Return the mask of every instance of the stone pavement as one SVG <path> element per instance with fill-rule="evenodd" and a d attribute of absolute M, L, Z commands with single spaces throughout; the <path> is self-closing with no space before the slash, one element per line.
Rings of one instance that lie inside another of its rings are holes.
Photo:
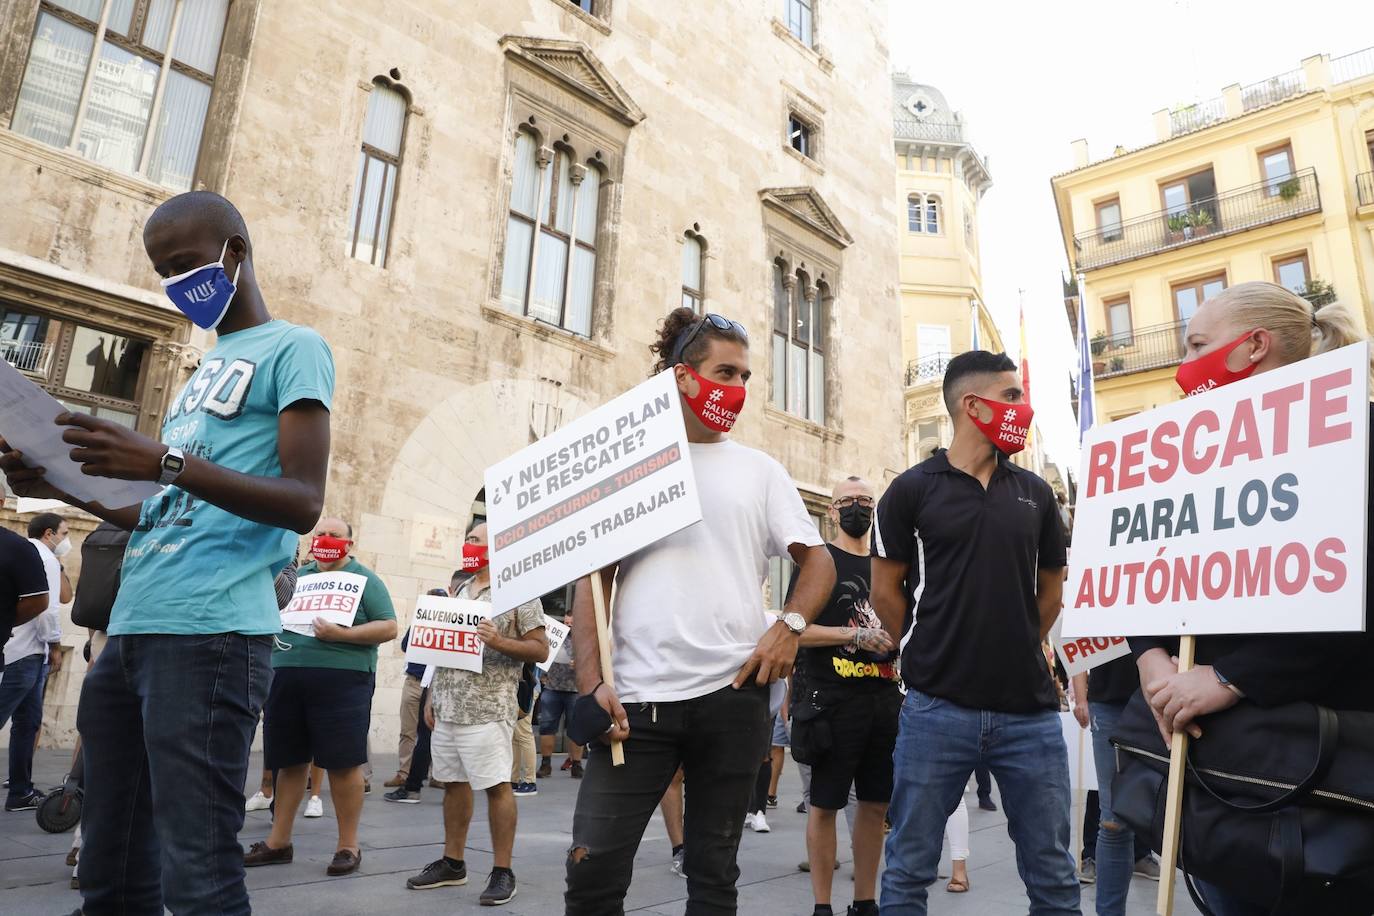
<path fill-rule="evenodd" d="M 252 869 L 247 873 L 255 912 L 266 914 L 326 913 L 330 916 L 361 914 L 420 916 L 478 911 L 477 899 L 492 862 L 483 802 L 479 802 L 469 839 L 467 887 L 408 891 L 403 881 L 441 853 L 441 791 L 426 788 L 419 806 L 385 803 L 380 785 L 394 770 L 389 756 L 378 756 L 373 794 L 365 802 L 361 832 L 364 860 L 360 874 L 344 878 L 327 878 L 324 871 L 334 850 L 334 820 L 326 792 L 324 818 L 297 821 L 294 864 Z M 800 789 L 795 766 L 789 761 L 780 792 L 781 805 L 768 816 L 772 833 L 745 833 L 741 848 L 740 912 L 752 916 L 809 916 L 812 906 L 809 878 L 795 867 L 804 857 L 804 817 L 794 812 Z M 552 778 L 539 781 L 540 795 L 519 800 L 520 820 L 514 865 L 520 894 L 501 911 L 510 916 L 561 914 L 564 861 L 577 783 L 557 771 Z M 69 889 L 70 870 L 62 863 L 72 836 L 42 833 L 31 813 L 0 813 L 0 911 L 9 916 L 68 914 L 79 905 L 79 894 Z M 941 880 L 932 890 L 930 912 L 942 916 L 1015 916 L 1028 910 L 1002 815 L 978 811 L 970 795 L 972 833 L 971 892 L 960 897 L 946 894 Z M 670 848 L 657 815 L 645 833 L 626 910 L 644 914 L 681 914 L 685 905 L 685 882 L 669 873 Z M 41 788 L 58 785 L 69 759 L 68 752 L 40 751 L 35 775 Z M 1129 915 L 1152 914 L 1155 883 L 1135 878 Z M 852 898 L 848 853 L 835 879 L 835 902 L 840 913 Z M 267 811 L 249 814 L 242 836 L 245 845 L 265 837 L 269 828 Z M 1181 891 L 1178 916 L 1197 914 Z M 1092 888 L 1084 892 L 1084 912 L 1092 913 Z M 251 771 L 255 782 L 261 758 L 255 754 Z"/>

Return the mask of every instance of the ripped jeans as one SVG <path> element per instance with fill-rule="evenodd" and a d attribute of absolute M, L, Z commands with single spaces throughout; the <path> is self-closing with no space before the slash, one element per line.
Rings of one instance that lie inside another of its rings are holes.
<path fill-rule="evenodd" d="M 609 746 L 594 742 L 575 808 L 565 898 L 566 916 L 620 916 L 631 881 L 635 856 L 645 829 L 680 765 L 685 770 L 685 869 L 688 893 L 686 916 L 736 913 L 737 853 L 752 787 L 769 741 L 769 690 L 750 686 L 737 691 L 731 685 L 699 698 L 674 702 L 625 704 L 631 732 L 625 744 L 625 765 L 612 767 Z"/>

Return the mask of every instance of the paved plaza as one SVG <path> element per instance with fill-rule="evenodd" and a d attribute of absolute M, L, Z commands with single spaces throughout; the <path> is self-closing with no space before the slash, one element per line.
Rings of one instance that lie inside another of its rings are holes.
<path fill-rule="evenodd" d="M 419 806 L 385 803 L 379 783 L 395 771 L 393 759 L 378 755 L 373 793 L 365 801 L 361 830 L 363 864 L 359 874 L 344 878 L 326 878 L 325 869 L 334 850 L 335 824 L 326 792 L 324 818 L 297 821 L 293 864 L 253 869 L 247 873 L 255 912 L 266 914 L 326 913 L 335 916 L 359 914 L 422 916 L 478 911 L 477 899 L 492 862 L 483 802 L 478 802 L 467 854 L 470 882 L 466 887 L 410 892 L 403 881 L 441 853 L 441 791 L 426 788 Z M 781 807 L 769 813 L 770 834 L 745 833 L 741 848 L 740 913 L 752 916 L 808 916 L 813 908 L 808 877 L 796 868 L 805 857 L 804 817 L 794 811 L 800 789 L 795 766 L 789 760 L 780 791 Z M 577 783 L 558 772 L 539 782 L 539 795 L 519 800 L 520 820 L 513 865 L 519 884 L 519 895 L 501 911 L 512 916 L 554 916 L 562 911 L 564 861 Z M 63 864 L 72 836 L 47 834 L 39 830 L 32 812 L 0 814 L 0 911 L 9 916 L 53 916 L 70 913 L 79 905 L 79 893 L 69 889 L 70 869 Z M 944 893 L 942 880 L 932 890 L 930 913 L 954 916 L 1015 916 L 1028 910 L 1002 815 L 977 810 L 970 795 L 972 827 L 971 892 L 960 897 Z M 686 892 L 685 882 L 669 872 L 670 848 L 660 819 L 654 818 L 640 849 L 626 911 L 647 914 L 682 914 Z M 41 751 L 35 763 L 35 781 L 43 788 L 58 784 L 69 759 L 67 752 Z M 1152 914 L 1155 883 L 1135 878 L 1130 915 Z M 840 914 L 851 899 L 851 868 L 846 848 L 836 879 L 834 901 Z M 249 814 L 242 836 L 244 844 L 264 838 L 270 829 L 267 811 Z M 1196 910 L 1183 898 L 1175 912 L 1194 916 Z M 1084 889 L 1084 910 L 1091 914 L 1092 888 Z M 251 772 L 257 774 L 261 757 L 254 755 Z"/>

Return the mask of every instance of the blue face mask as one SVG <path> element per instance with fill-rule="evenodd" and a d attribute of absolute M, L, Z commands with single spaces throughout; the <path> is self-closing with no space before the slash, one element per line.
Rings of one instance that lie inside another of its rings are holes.
<path fill-rule="evenodd" d="M 224 267 L 224 258 L 227 248 L 227 239 L 218 261 L 161 281 L 166 293 L 175 306 L 196 325 L 207 330 L 215 329 L 226 313 L 236 290 L 236 283 L 241 264 L 237 267 L 233 282 L 229 279 Z"/>

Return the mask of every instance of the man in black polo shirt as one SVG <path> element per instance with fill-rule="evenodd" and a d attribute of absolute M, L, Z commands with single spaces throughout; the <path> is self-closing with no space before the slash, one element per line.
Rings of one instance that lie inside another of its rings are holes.
<path fill-rule="evenodd" d="M 8 529 L 0 528 L 0 650 L 8 642 L 13 628 L 33 620 L 48 608 L 49 584 L 43 563 L 36 549 L 29 541 Z M 3 660 L 0 660 L 0 671 L 4 670 Z"/>
<path fill-rule="evenodd" d="M 877 509 L 872 564 L 872 602 L 888 633 L 901 636 L 901 673 L 907 688 L 894 756 L 895 776 L 881 898 L 883 916 L 926 913 L 927 887 L 935 880 L 946 820 L 958 805 L 969 776 L 981 762 L 996 776 L 1032 914 L 1079 914 L 1080 893 L 1069 845 L 1070 782 L 1056 694 L 1040 645 L 1060 611 L 1065 548 L 1053 491 L 1041 478 L 1010 463 L 1008 456 L 1023 449 L 1032 418 L 1014 364 L 1004 355 L 972 350 L 949 361 L 942 392 L 955 428 L 951 448 L 908 470 L 891 484 Z"/>

